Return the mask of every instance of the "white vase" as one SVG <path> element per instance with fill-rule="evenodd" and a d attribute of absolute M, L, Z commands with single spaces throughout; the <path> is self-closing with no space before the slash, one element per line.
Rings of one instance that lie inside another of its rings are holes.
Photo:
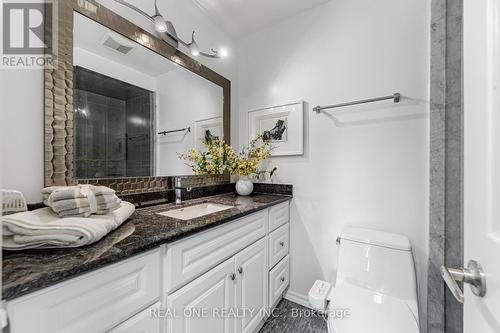
<path fill-rule="evenodd" d="M 246 196 L 250 195 L 253 191 L 254 186 L 252 180 L 247 176 L 240 176 L 236 184 L 236 190 L 238 194 L 242 196 Z"/>

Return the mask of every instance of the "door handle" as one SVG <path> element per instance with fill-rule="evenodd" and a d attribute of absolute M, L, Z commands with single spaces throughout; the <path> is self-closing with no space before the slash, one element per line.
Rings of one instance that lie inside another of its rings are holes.
<path fill-rule="evenodd" d="M 473 294 L 480 297 L 484 297 L 486 293 L 486 280 L 483 269 L 479 263 L 471 259 L 468 263 L 467 268 L 452 269 L 441 265 L 441 274 L 443 279 L 453 295 L 459 303 L 464 303 L 464 294 L 457 282 L 462 282 L 470 285 Z"/>

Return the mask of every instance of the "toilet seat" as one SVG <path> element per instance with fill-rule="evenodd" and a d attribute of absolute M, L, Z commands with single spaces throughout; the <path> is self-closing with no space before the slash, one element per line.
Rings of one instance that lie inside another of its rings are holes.
<path fill-rule="evenodd" d="M 358 333 L 362 332 L 383 333 L 419 333 L 419 329 L 417 317 L 411 310 L 409 305 L 406 301 L 390 296 L 363 288 L 345 282 L 334 288 L 330 295 L 330 304 L 328 308 L 328 333 Z M 339 318 L 346 308 L 349 314 L 348 318 Z"/>

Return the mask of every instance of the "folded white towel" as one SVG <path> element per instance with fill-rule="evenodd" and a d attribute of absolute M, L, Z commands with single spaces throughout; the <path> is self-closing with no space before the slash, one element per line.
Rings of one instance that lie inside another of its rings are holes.
<path fill-rule="evenodd" d="M 60 218 L 49 208 L 44 208 L 28 212 L 25 212 L 2 217 L 3 241 L 3 247 L 9 250 L 21 250 L 31 248 L 44 248 L 77 247 L 87 245 L 98 241 L 111 231 L 115 229 L 131 216 L 135 210 L 134 204 L 122 201 L 118 209 L 106 215 L 92 216 L 87 218 L 77 217 L 72 217 Z"/>

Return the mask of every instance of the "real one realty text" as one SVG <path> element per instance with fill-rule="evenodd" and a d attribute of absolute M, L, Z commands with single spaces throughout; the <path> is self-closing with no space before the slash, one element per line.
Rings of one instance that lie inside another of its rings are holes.
<path fill-rule="evenodd" d="M 237 308 L 186 308 L 182 310 L 176 309 L 164 308 L 158 307 L 160 308 L 151 308 L 149 311 L 149 315 L 154 318 L 238 318 L 246 318 L 258 315 L 264 317 L 276 317 L 283 315 L 284 311 L 277 308 L 271 309 Z M 345 319 L 350 317 L 350 309 L 331 309 L 321 312 L 305 308 L 306 309 L 301 309 L 293 308 L 288 311 L 293 318 L 302 317 L 317 317 L 326 315 L 330 318 L 339 319 Z"/>

